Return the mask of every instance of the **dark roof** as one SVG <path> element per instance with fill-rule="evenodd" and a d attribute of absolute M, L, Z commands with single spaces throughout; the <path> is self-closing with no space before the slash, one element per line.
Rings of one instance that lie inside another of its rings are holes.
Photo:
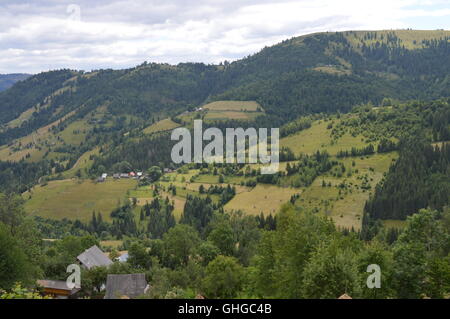
<path fill-rule="evenodd" d="M 66 281 L 52 280 L 37 280 L 37 284 L 42 287 L 45 288 L 61 290 L 68 290 L 66 291 L 79 290 L 76 288 L 81 288 L 79 287 L 75 287 L 72 289 L 68 287 Z"/>
<path fill-rule="evenodd" d="M 94 267 L 101 266 L 108 266 L 112 264 L 113 262 L 95 245 L 84 251 L 84 252 L 77 257 L 77 258 L 86 268 L 90 269 Z"/>
<path fill-rule="evenodd" d="M 145 274 L 107 274 L 106 290 L 105 299 L 120 299 L 124 297 L 134 298 L 144 294 L 148 285 L 145 278 Z"/>

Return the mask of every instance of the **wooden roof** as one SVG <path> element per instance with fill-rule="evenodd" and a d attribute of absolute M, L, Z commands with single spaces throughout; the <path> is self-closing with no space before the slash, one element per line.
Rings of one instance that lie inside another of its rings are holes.
<path fill-rule="evenodd" d="M 146 291 L 148 286 L 147 282 L 145 278 L 145 274 L 141 273 L 139 274 L 108 274 L 107 278 L 105 299 L 122 299 L 126 297 L 130 298 L 134 298 L 138 296 L 143 295 Z"/>

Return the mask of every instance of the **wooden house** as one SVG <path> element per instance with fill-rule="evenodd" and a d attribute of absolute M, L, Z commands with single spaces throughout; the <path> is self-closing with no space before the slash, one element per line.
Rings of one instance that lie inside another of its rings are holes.
<path fill-rule="evenodd" d="M 51 296 L 57 299 L 63 299 L 74 298 L 74 296 L 80 289 L 80 287 L 68 288 L 66 281 L 50 280 L 37 280 L 38 287 L 42 289 L 42 293 L 47 296 Z"/>

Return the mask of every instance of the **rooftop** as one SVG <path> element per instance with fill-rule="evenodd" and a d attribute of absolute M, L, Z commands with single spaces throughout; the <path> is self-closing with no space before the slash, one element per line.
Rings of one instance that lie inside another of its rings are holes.
<path fill-rule="evenodd" d="M 141 273 L 142 274 L 110 274 L 107 276 L 106 289 L 105 299 L 121 299 L 125 297 L 132 298 L 142 295 L 147 291 L 148 287 L 147 282 L 145 278 L 145 274 Z"/>
<path fill-rule="evenodd" d="M 77 258 L 86 268 L 90 269 L 94 267 L 103 266 L 108 266 L 112 264 L 113 262 L 95 245 L 84 251 L 84 252 L 77 257 Z"/>

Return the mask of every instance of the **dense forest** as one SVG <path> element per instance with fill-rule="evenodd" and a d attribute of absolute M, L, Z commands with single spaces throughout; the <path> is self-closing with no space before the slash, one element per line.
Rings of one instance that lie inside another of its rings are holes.
<path fill-rule="evenodd" d="M 83 286 L 82 295 L 93 298 L 102 296 L 100 288 L 108 273 L 114 274 L 144 272 L 153 286 L 146 298 L 193 298 L 199 293 L 209 298 L 253 298 L 257 297 L 274 298 L 336 298 L 345 292 L 356 298 L 420 298 L 424 296 L 442 299 L 449 291 L 450 213 L 447 209 L 442 212 L 431 210 L 421 210 L 408 218 L 406 226 L 394 242 L 390 244 L 387 232 L 381 232 L 368 243 L 358 239 L 357 233 L 338 231 L 330 220 L 286 204 L 278 214 L 275 228 L 270 228 L 272 223 L 253 216 L 248 216 L 238 213 L 226 214 L 209 206 L 208 201 L 202 205 L 194 198 L 192 203 L 186 204 L 185 215 L 178 225 L 170 221 L 170 207 L 165 203 L 153 203 L 143 209 L 152 218 L 158 218 L 158 229 L 148 228 L 153 237 L 126 237 L 122 249 L 128 249 L 129 257 L 128 262 L 117 262 L 108 268 L 96 267 L 90 270 L 83 270 Z M 99 243 L 97 237 L 91 233 L 64 236 L 60 241 L 44 242 L 36 222 L 25 216 L 19 198 L 1 195 L 0 250 L 3 257 L 0 269 L 0 286 L 4 289 L 14 288 L 17 280 L 27 287 L 38 277 L 65 279 L 66 267 L 86 248 Z M 382 285 L 380 289 L 368 289 L 365 283 L 367 276 L 366 268 L 368 264 L 379 264 L 382 270 Z M 90 229 L 101 229 L 101 220 L 94 214 Z M 127 214 L 124 209 L 112 213 L 116 215 Z M 111 249 L 110 256 L 117 256 L 117 251 Z"/>

